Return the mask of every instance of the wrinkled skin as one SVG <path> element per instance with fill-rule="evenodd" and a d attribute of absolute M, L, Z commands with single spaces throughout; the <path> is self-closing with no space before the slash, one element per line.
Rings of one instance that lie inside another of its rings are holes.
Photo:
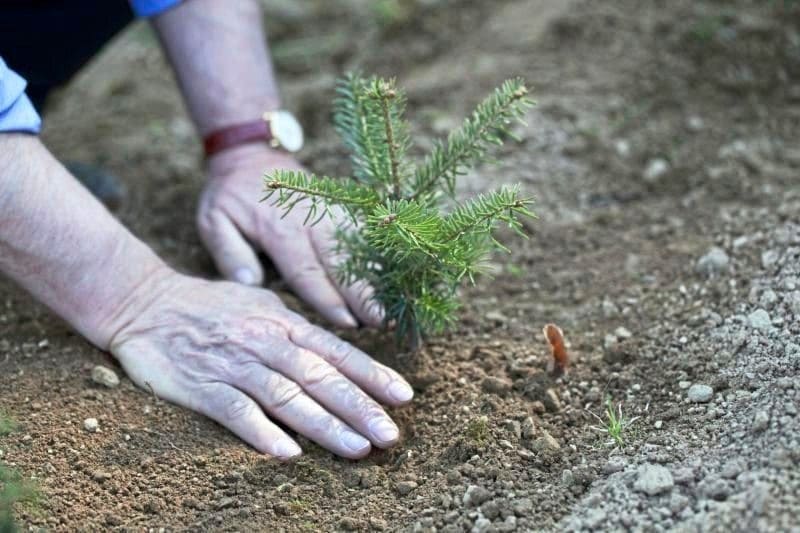
<path fill-rule="evenodd" d="M 399 439 L 398 429 L 376 400 L 394 406 L 408 402 L 413 394 L 411 388 L 396 372 L 376 362 L 359 350 L 287 309 L 276 295 L 266 290 L 227 282 L 210 282 L 169 272 L 158 286 L 164 287 L 150 304 L 116 334 L 111 343 L 111 350 L 135 384 L 167 400 L 199 412 L 227 427 L 259 451 L 281 458 L 290 458 L 301 453 L 299 446 L 267 417 L 273 418 L 337 454 L 349 458 L 359 458 L 370 452 L 371 444 L 384 449 Z"/>
<path fill-rule="evenodd" d="M 257 286 L 263 282 L 263 272 L 256 255 L 258 248 L 269 255 L 284 279 L 293 290 L 328 320 L 339 327 L 355 327 L 358 322 L 370 326 L 380 325 L 382 318 L 381 311 L 370 300 L 371 290 L 359 283 L 344 288 L 335 281 L 335 266 L 342 259 L 333 255 L 335 228 L 350 223 L 341 212 L 334 211 L 334 220 L 327 216 L 315 224 L 305 223 L 307 210 L 302 203 L 284 217 L 284 211 L 269 202 L 258 202 L 265 194 L 262 176 L 272 168 L 303 169 L 290 155 L 258 145 L 240 147 L 236 152 L 218 154 L 209 161 L 209 180 L 199 203 L 197 221 L 200 234 L 222 274 L 228 279 Z"/>

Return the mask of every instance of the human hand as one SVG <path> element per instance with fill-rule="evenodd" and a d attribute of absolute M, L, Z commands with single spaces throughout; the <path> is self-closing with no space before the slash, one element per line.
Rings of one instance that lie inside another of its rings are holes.
<path fill-rule="evenodd" d="M 209 159 L 209 180 L 199 202 L 197 222 L 201 238 L 212 255 L 218 268 L 227 279 L 250 285 L 260 285 L 263 280 L 263 271 L 256 255 L 257 248 L 266 252 L 291 288 L 333 324 L 343 327 L 355 327 L 359 322 L 375 327 L 382 322 L 381 310 L 370 298 L 370 288 L 361 282 L 345 287 L 336 282 L 334 268 L 341 259 L 333 254 L 335 228 L 349 222 L 340 213 L 335 220 L 325 217 L 315 225 L 305 224 L 306 210 L 299 205 L 284 217 L 284 211 L 267 203 L 257 202 L 264 194 L 262 177 L 265 172 L 278 168 L 301 169 L 300 165 L 288 154 L 257 144 L 249 144 L 216 154 Z"/>
<path fill-rule="evenodd" d="M 394 445 L 400 436 L 397 427 L 374 399 L 394 407 L 410 401 L 414 392 L 401 376 L 357 349 L 287 309 L 273 292 L 228 282 L 211 282 L 169 272 L 143 292 L 129 308 L 135 310 L 130 317 L 120 316 L 124 325 L 114 336 L 109 347 L 133 382 L 162 398 L 204 414 L 222 424 L 258 450 L 283 459 L 301 454 L 298 444 L 267 417 L 271 417 L 344 458 L 360 458 L 369 453 L 372 444 L 382 449 Z"/>

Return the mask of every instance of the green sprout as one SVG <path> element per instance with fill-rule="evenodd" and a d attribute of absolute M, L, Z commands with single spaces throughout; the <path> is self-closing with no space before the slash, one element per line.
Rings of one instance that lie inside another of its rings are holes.
<path fill-rule="evenodd" d="M 590 426 L 590 429 L 606 434 L 611 438 L 610 444 L 624 447 L 625 444 L 623 436 L 623 432 L 635 422 L 639 417 L 634 417 L 628 420 L 624 416 L 621 401 L 615 408 L 610 398 L 606 402 L 605 419 L 590 411 L 587 411 L 600 422 L 601 426 Z"/>
<path fill-rule="evenodd" d="M 501 223 L 523 236 L 521 218 L 536 216 L 528 209 L 533 200 L 522 196 L 518 187 L 505 187 L 460 203 L 455 200 L 456 179 L 489 158 L 490 149 L 512 135 L 509 129 L 533 103 L 522 80 L 508 80 L 477 107 L 470 117 L 444 140 L 439 141 L 424 160 L 415 164 L 407 155 L 412 146 L 408 123 L 403 118 L 406 99 L 394 80 L 366 79 L 352 73 L 338 84 L 334 118 L 336 128 L 350 153 L 352 176 L 344 178 L 319 177 L 292 170 L 276 170 L 265 175 L 266 198 L 287 212 L 300 205 L 307 210 L 305 222 L 313 224 L 335 211 L 344 215 L 349 224 L 338 223 L 336 253 L 348 258 L 337 270 L 338 281 L 348 286 L 362 279 L 374 288 L 372 299 L 385 309 L 385 325 L 394 325 L 398 341 L 405 341 L 412 350 L 418 349 L 424 335 L 440 333 L 454 324 L 459 305 L 458 289 L 465 280 L 474 283 L 476 275 L 487 272 L 485 263 L 493 250 L 508 250 L 491 236 Z"/>
<path fill-rule="evenodd" d="M 466 432 L 469 438 L 476 443 L 480 445 L 485 444 L 489 437 L 489 432 L 488 417 L 484 416 L 480 416 L 470 421 L 467 427 Z"/>
<path fill-rule="evenodd" d="M 19 472 L 0 463 L 0 533 L 16 533 L 19 529 L 14 518 L 14 507 L 16 503 L 37 502 L 39 495 L 38 489 L 34 483 L 23 478 Z M 6 436 L 16 429 L 16 423 L 0 411 L 0 437 Z"/>
<path fill-rule="evenodd" d="M 1 411 L 0 412 L 0 437 L 3 437 L 13 432 L 17 427 L 15 422 Z"/>

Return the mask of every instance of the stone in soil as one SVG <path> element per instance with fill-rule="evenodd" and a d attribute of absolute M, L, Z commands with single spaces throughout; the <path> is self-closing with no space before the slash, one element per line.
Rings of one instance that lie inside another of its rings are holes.
<path fill-rule="evenodd" d="M 669 165 L 667 161 L 659 158 L 660 159 L 654 159 L 649 162 L 643 174 L 644 180 L 648 183 L 653 184 L 659 181 L 669 170 Z"/>
<path fill-rule="evenodd" d="M 551 388 L 546 390 L 542 400 L 547 410 L 553 412 L 558 412 L 562 410 L 562 405 L 559 397 L 557 393 L 554 389 Z"/>
<path fill-rule="evenodd" d="M 764 309 L 761 308 L 754 311 L 747 316 L 748 324 L 754 329 L 761 330 L 769 330 L 772 326 L 771 319 L 769 313 Z"/>
<path fill-rule="evenodd" d="M 484 392 L 495 394 L 502 396 L 506 395 L 512 389 L 512 382 L 493 376 L 487 376 L 482 383 L 482 388 Z"/>
<path fill-rule="evenodd" d="M 770 419 L 769 414 L 765 411 L 761 410 L 756 413 L 753 420 L 753 430 L 757 432 L 763 432 L 768 428 Z"/>
<path fill-rule="evenodd" d="M 120 381 L 117 375 L 113 370 L 101 365 L 98 365 L 93 368 L 91 376 L 93 381 L 98 384 L 110 388 L 114 388 L 119 385 Z"/>
<path fill-rule="evenodd" d="M 627 465 L 627 461 L 625 458 L 618 456 L 612 456 L 603 467 L 603 472 L 607 474 L 612 474 L 624 470 Z"/>
<path fill-rule="evenodd" d="M 88 418 L 84 420 L 84 427 L 87 431 L 92 432 L 92 433 L 97 431 L 99 427 L 99 423 L 97 419 L 95 418 Z"/>
<path fill-rule="evenodd" d="M 395 490 L 401 495 L 407 495 L 418 487 L 418 483 L 411 481 L 400 481 L 395 486 Z"/>
<path fill-rule="evenodd" d="M 713 388 L 704 384 L 692 384 L 687 391 L 687 396 L 690 401 L 694 403 L 708 403 L 713 397 Z"/>
<path fill-rule="evenodd" d="M 462 501 L 466 507 L 476 507 L 487 501 L 491 496 L 491 492 L 482 487 L 474 485 L 469 485 L 465 492 Z"/>
<path fill-rule="evenodd" d="M 670 472 L 665 466 L 650 464 L 645 464 L 640 467 L 638 471 L 638 476 L 634 486 L 635 490 L 642 492 L 650 496 L 656 495 L 670 491 L 674 487 L 674 482 Z"/>
<path fill-rule="evenodd" d="M 730 262 L 728 255 L 721 247 L 713 247 L 697 261 L 696 268 L 697 272 L 708 275 L 722 273 L 727 270 Z"/>

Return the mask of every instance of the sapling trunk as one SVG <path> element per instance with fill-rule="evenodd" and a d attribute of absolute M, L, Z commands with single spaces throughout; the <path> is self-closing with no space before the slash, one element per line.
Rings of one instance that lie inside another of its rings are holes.
<path fill-rule="evenodd" d="M 331 207 L 339 207 L 354 223 L 351 229 L 337 231 L 338 250 L 348 258 L 336 273 L 343 285 L 364 279 L 375 289 L 373 298 L 385 308 L 385 324 L 394 326 L 398 340 L 415 352 L 426 335 L 437 334 L 454 324 L 459 306 L 457 290 L 465 279 L 474 284 L 476 275 L 483 272 L 482 264 L 495 249 L 506 250 L 491 234 L 501 222 L 524 237 L 520 218 L 536 216 L 528 209 L 533 200 L 520 196 L 519 187 L 505 187 L 458 204 L 454 197 L 456 178 L 487 158 L 491 147 L 502 144 L 503 138 L 512 136 L 508 128 L 513 120 L 519 120 L 533 103 L 521 79 L 508 80 L 477 107 L 460 128 L 450 133 L 446 140 L 437 142 L 430 154 L 416 166 L 406 156 L 411 143 L 404 115 L 405 96 L 393 81 L 350 74 L 338 84 L 334 123 L 351 155 L 352 177 L 334 179 L 287 170 L 276 170 L 265 176 L 266 196 L 287 212 L 300 204 L 308 208 L 307 223 L 314 223 L 331 212 Z"/>

